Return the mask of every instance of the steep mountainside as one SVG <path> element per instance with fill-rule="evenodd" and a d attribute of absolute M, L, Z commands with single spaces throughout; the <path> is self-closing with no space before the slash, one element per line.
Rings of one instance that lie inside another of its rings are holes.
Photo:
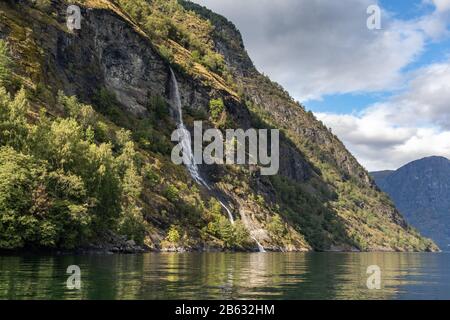
<path fill-rule="evenodd" d="M 449 249 L 450 239 L 450 160 L 442 157 L 428 157 L 410 163 L 404 166 L 384 177 L 380 177 L 376 172 L 372 173 L 377 183 L 382 190 L 389 194 L 399 210 L 403 213 L 408 222 L 422 233 L 431 238 L 444 250 Z"/>
<path fill-rule="evenodd" d="M 208 10 L 190 2 L 170 0 L 95 0 L 75 1 L 81 8 L 82 17 L 81 30 L 68 31 L 66 24 L 66 12 L 69 2 L 60 0 L 0 1 L 0 38 L 7 44 L 11 62 L 11 79 L 5 86 L 11 94 L 26 92 L 27 122 L 22 129 L 28 132 L 20 144 L 5 139 L 0 145 L 32 158 L 18 158 L 7 167 L 21 166 L 29 160 L 41 161 L 47 176 L 58 176 L 59 180 L 77 179 L 85 188 L 81 202 L 61 212 L 54 204 L 74 200 L 55 187 L 54 179 L 46 179 L 42 187 L 47 204 L 43 213 L 35 214 L 36 203 L 41 197 L 28 198 L 19 211 L 12 205 L 9 196 L 0 199 L 0 208 L 9 209 L 8 218 L 0 222 L 0 247 L 43 246 L 72 246 L 106 241 L 117 234 L 156 249 L 255 248 L 255 238 L 268 250 L 437 250 L 436 246 L 409 227 L 387 197 L 377 189 L 369 175 L 336 137 L 279 86 L 257 71 L 246 53 L 241 36 L 232 23 Z M 281 132 L 279 175 L 262 177 L 257 166 L 217 165 L 200 167 L 201 173 L 214 187 L 211 191 L 195 183 L 185 168 L 172 164 L 170 134 L 176 127 L 171 99 L 171 68 L 175 71 L 186 125 L 191 131 L 193 120 L 204 120 L 204 128 L 279 128 Z M 59 129 L 68 122 L 79 129 L 81 144 L 97 152 L 80 162 L 75 156 L 85 156 L 86 152 L 63 152 L 75 144 L 68 144 L 71 130 Z M 101 183 L 110 161 L 117 172 L 112 178 L 118 189 L 107 194 Z M 23 232 L 22 215 L 42 224 L 29 235 Z M 5 103 L 8 123 L 14 123 L 18 101 Z M 38 150 L 44 148 L 38 139 L 52 142 L 58 157 Z M 218 201 L 226 202 L 237 222 L 232 226 Z M 100 177 L 92 181 L 82 163 L 92 163 Z M 96 155 L 106 148 L 112 159 L 106 163 L 96 163 L 105 158 Z M 61 223 L 71 219 L 80 223 L 80 227 Z M 68 243 L 64 235 L 69 227 L 73 235 Z M 45 240 L 40 234 L 49 228 L 53 230 Z M 7 194 L 10 184 L 5 184 L 0 191 Z M 80 207 L 86 220 L 79 221 Z M 11 175 L 14 170 L 5 169 L 3 175 Z M 68 135 L 60 139 L 61 130 Z M 128 168 L 121 167 L 125 158 Z M 11 238 L 7 233 L 19 233 Z M 40 130 L 46 133 L 35 137 Z"/>

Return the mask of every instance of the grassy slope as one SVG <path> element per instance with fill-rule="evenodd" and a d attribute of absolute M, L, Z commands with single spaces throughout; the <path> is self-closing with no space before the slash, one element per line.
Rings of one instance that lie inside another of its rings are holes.
<path fill-rule="evenodd" d="M 215 28 L 211 36 L 216 42 L 229 48 L 233 56 L 229 68 L 234 70 L 235 77 L 240 86 L 239 90 L 243 99 L 250 101 L 249 107 L 255 116 L 267 124 L 281 129 L 287 138 L 300 150 L 319 173 L 321 180 L 325 182 L 337 196 L 323 195 L 321 201 L 328 203 L 326 208 L 336 213 L 331 219 L 339 219 L 345 227 L 345 232 L 358 247 L 363 249 L 380 248 L 398 248 L 405 247 L 425 249 L 432 241 L 423 240 L 417 232 L 406 226 L 400 214 L 393 209 L 393 205 L 386 195 L 378 191 L 368 173 L 346 149 L 344 145 L 320 122 L 295 101 L 279 86 L 257 72 L 250 63 L 242 43 L 241 37 L 235 26 L 224 18 L 196 5 L 180 1 L 188 9 L 193 10 L 212 22 Z M 289 180 L 286 184 L 295 188 L 300 192 L 308 193 L 307 189 L 313 188 L 313 194 L 321 194 L 320 190 L 314 187 L 314 178 L 305 187 Z M 287 208 L 295 211 L 294 215 L 302 211 L 302 202 L 298 201 Z M 333 222 L 328 220 L 326 212 L 323 219 L 316 221 L 328 224 L 324 229 L 332 228 Z M 286 195 L 286 190 L 277 190 L 285 196 L 284 202 L 296 194 Z M 245 61 L 236 69 L 236 62 Z M 332 232 L 339 233 L 338 229 Z"/>

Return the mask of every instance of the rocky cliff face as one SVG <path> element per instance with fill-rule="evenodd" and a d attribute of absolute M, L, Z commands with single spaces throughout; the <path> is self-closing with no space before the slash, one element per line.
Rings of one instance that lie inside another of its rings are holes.
<path fill-rule="evenodd" d="M 372 173 L 379 187 L 390 196 L 400 211 L 411 225 L 415 227 L 423 234 L 431 238 L 439 245 L 442 250 L 448 250 L 450 242 L 450 202 L 448 196 L 450 189 L 450 161 L 442 157 L 430 157 L 414 161 L 396 170 L 381 175 L 377 172 Z"/>
<path fill-rule="evenodd" d="M 260 176 L 258 167 L 244 166 L 210 166 L 200 168 L 209 181 L 213 182 L 216 190 L 212 193 L 196 185 L 182 168 L 172 166 L 169 156 L 142 151 L 144 156 L 159 164 L 162 181 L 188 186 L 184 198 L 189 199 L 189 191 L 203 201 L 216 196 L 226 199 L 247 230 L 267 248 L 277 250 L 436 250 L 435 245 L 411 230 L 387 198 L 378 191 L 368 174 L 330 131 L 302 106 L 296 102 L 279 86 L 257 72 L 245 50 L 241 36 L 234 26 L 224 18 L 194 4 L 180 1 L 184 8 L 173 3 L 174 10 L 168 18 L 177 19 L 177 15 L 185 14 L 212 26 L 211 31 L 202 37 L 206 46 L 212 42 L 214 51 L 223 57 L 229 79 L 224 81 L 224 75 L 206 69 L 198 63 L 184 63 L 183 58 L 193 56 L 193 51 L 177 42 L 179 38 L 155 40 L 122 1 L 76 1 L 82 9 L 82 29 L 69 32 L 65 26 L 68 1 L 56 0 L 39 7 L 35 1 L 7 1 L 0 4 L 0 37 L 10 43 L 17 64 L 17 76 L 36 93 L 35 106 L 45 105 L 49 113 L 58 114 L 59 110 L 54 98 L 60 89 L 67 95 L 75 95 L 84 102 L 96 105 L 98 92 L 105 90 L 114 96 L 127 117 L 142 119 L 150 116 L 147 107 L 152 96 L 168 100 L 169 94 L 170 66 L 175 69 L 188 126 L 195 120 L 202 119 L 209 114 L 209 103 L 212 98 L 220 98 L 224 101 L 227 124 L 235 128 L 279 128 L 282 132 L 279 175 L 271 177 Z M 162 193 L 163 188 L 155 187 L 142 196 L 146 219 L 151 226 L 148 231 L 148 242 L 152 247 L 160 248 L 169 226 L 175 224 L 185 228 L 185 247 L 194 248 L 209 246 L 210 242 L 200 235 L 201 226 L 186 225 L 180 214 L 180 207 L 170 203 Z M 168 59 L 161 53 L 161 42 L 175 54 Z M 208 115 L 207 126 L 217 126 Z M 172 121 L 167 133 L 176 126 Z M 186 29 L 197 27 L 187 24 Z"/>

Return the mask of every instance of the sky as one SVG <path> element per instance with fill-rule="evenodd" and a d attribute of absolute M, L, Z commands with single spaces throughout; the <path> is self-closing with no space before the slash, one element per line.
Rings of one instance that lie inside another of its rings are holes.
<path fill-rule="evenodd" d="M 450 0 L 257 0 L 193 0 L 226 17 L 236 25 L 242 34 L 246 48 L 259 71 L 264 73 L 287 89 L 292 96 L 310 110 L 338 136 L 366 169 L 372 171 L 398 168 L 411 161 L 431 155 L 450 157 Z M 368 29 L 367 24 L 367 7 L 377 5 L 381 10 L 381 29 Z"/>

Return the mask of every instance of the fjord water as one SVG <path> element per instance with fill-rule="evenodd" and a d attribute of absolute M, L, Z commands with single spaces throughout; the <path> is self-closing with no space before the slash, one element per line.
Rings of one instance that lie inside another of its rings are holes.
<path fill-rule="evenodd" d="M 450 253 L 183 253 L 149 253 L 141 255 L 36 255 L 0 256 L 0 299 L 450 299 Z M 78 265 L 81 269 L 81 290 L 70 290 L 66 288 L 67 275 L 66 270 L 69 265 Z M 381 290 L 369 290 L 366 285 L 367 277 L 366 270 L 369 265 L 378 265 L 381 269 Z"/>

